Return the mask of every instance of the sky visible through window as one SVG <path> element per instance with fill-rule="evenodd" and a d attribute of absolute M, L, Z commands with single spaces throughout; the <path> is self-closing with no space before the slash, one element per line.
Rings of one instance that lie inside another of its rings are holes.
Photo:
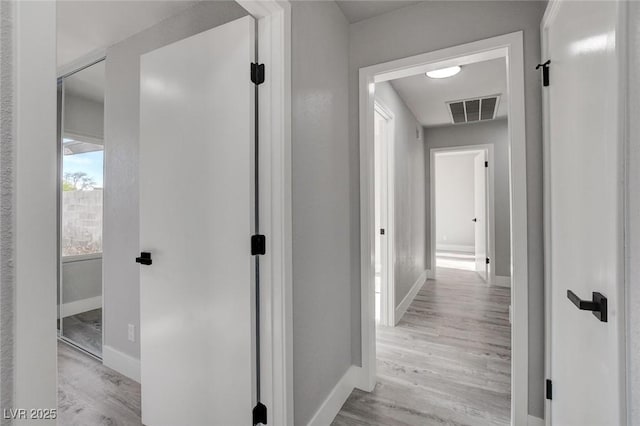
<path fill-rule="evenodd" d="M 83 172 L 85 173 L 96 182 L 96 188 L 103 188 L 103 150 L 69 155 L 63 155 L 63 174 L 70 173 Z"/>

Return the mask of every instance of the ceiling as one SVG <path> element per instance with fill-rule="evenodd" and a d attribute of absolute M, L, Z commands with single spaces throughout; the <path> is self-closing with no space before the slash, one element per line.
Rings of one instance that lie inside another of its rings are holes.
<path fill-rule="evenodd" d="M 432 79 L 421 74 L 390 81 L 393 87 L 422 125 L 426 127 L 439 126 L 452 124 L 446 102 L 493 95 L 500 95 L 496 118 L 506 117 L 508 108 L 506 77 L 506 64 L 504 58 L 500 58 L 463 66 L 461 72 L 452 77 L 443 79 Z"/>
<path fill-rule="evenodd" d="M 105 67 L 105 62 L 101 61 L 70 76 L 64 79 L 64 85 L 65 95 L 71 95 L 91 100 L 100 103 L 104 103 Z"/>
<path fill-rule="evenodd" d="M 100 48 L 108 47 L 152 26 L 173 15 L 194 5 L 197 1 L 186 0 L 166 1 L 140 1 L 71 0 L 57 2 L 57 59 L 58 67 L 64 66 L 83 56 Z"/>
<path fill-rule="evenodd" d="M 407 6 L 419 3 L 421 1 L 412 1 L 398 0 L 394 1 L 384 0 L 379 1 L 363 0 L 336 0 L 336 2 L 349 22 L 353 23 L 387 13 L 394 10 Z"/>

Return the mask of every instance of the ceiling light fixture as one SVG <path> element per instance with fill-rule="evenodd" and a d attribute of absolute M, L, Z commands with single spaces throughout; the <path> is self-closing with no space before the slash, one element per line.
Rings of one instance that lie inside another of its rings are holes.
<path fill-rule="evenodd" d="M 426 74 L 429 78 L 438 79 L 446 78 L 451 77 L 457 74 L 461 71 L 461 66 L 454 66 L 453 67 L 449 67 L 431 71 L 426 72 Z"/>

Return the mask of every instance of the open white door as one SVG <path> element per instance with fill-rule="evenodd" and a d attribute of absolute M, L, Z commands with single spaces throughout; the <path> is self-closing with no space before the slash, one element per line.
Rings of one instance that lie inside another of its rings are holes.
<path fill-rule="evenodd" d="M 250 241 L 254 216 L 253 201 L 254 86 L 250 79 L 250 64 L 255 59 L 253 17 L 245 17 L 141 56 L 140 164 L 140 246 L 142 251 L 151 253 L 152 265 L 141 265 L 141 356 L 142 420 L 147 426 L 204 425 L 251 425 L 255 380 L 253 326 L 254 322 L 252 264 Z"/>
<path fill-rule="evenodd" d="M 487 217 L 487 174 L 485 165 L 486 157 L 485 150 L 475 155 L 474 160 L 474 202 L 475 242 L 475 256 L 476 270 L 483 280 L 487 281 L 488 277 L 488 258 Z"/>
<path fill-rule="evenodd" d="M 387 165 L 388 161 L 387 157 L 388 129 L 387 119 L 376 109 L 375 114 L 374 163 L 375 178 L 374 186 L 375 208 L 375 281 L 376 303 L 376 321 L 383 325 L 393 326 L 392 309 L 389 302 L 388 249 L 388 240 L 387 213 L 388 209 L 387 186 Z"/>
<path fill-rule="evenodd" d="M 551 425 L 617 425 L 624 424 L 623 338 L 623 235 L 622 138 L 619 115 L 625 113 L 620 107 L 619 62 L 622 51 L 619 43 L 618 24 L 621 4 L 615 1 L 595 2 L 562 1 L 551 4 L 543 25 L 545 56 L 550 62 L 549 86 L 544 88 L 545 102 L 547 204 L 546 208 L 547 248 L 546 265 L 551 308 L 547 315 L 548 327 L 551 335 L 549 377 L 552 381 Z M 606 307 L 598 294 L 606 298 Z"/>

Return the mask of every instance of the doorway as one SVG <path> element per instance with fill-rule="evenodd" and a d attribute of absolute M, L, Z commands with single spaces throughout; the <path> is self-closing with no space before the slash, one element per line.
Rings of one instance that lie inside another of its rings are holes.
<path fill-rule="evenodd" d="M 510 350 L 510 396 L 509 408 L 511 424 L 527 424 L 528 373 L 527 369 L 528 343 L 528 306 L 526 176 L 524 110 L 524 83 L 522 33 L 518 32 L 364 68 L 360 70 L 360 116 L 361 252 L 361 304 L 362 368 L 358 388 L 370 392 L 374 389 L 377 381 L 376 370 L 375 276 L 374 160 L 374 143 L 375 99 L 378 84 L 405 77 L 423 75 L 427 72 L 468 65 L 502 58 L 505 68 L 509 100 L 507 109 L 509 119 L 507 124 L 509 177 L 506 181 L 510 202 L 508 221 L 512 224 L 510 254 L 511 288 L 506 300 L 513 307 L 511 315 L 507 315 L 505 321 L 510 322 L 509 344 Z M 430 263 L 428 273 L 434 274 L 436 265 L 435 261 Z"/>
<path fill-rule="evenodd" d="M 450 268 L 476 272 L 486 284 L 496 283 L 495 269 L 490 260 L 495 258 L 495 216 L 494 211 L 495 201 L 494 144 L 489 144 L 461 146 L 453 148 L 430 148 L 430 193 L 431 229 L 435 230 L 431 235 L 431 261 L 436 267 L 433 275 L 437 278 L 438 268 Z"/>
<path fill-rule="evenodd" d="M 393 152 L 394 124 L 394 116 L 391 110 L 383 105 L 379 100 L 375 105 L 375 227 L 376 231 L 375 244 L 375 304 L 376 320 L 377 324 L 395 326 L 395 305 L 393 252 L 394 224 Z"/>

